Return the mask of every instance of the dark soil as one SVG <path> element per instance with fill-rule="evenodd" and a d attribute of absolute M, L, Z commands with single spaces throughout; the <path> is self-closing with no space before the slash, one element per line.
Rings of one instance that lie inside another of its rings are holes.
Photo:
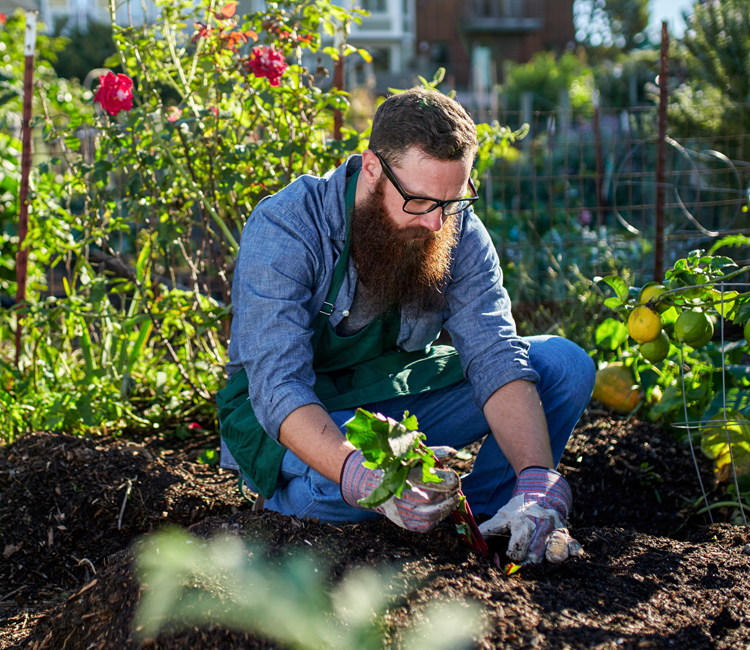
<path fill-rule="evenodd" d="M 256 544 L 262 542 L 266 559 L 276 562 L 301 549 L 315 548 L 332 586 L 352 568 L 366 566 L 396 571 L 406 591 L 392 603 L 385 618 L 386 636 L 394 640 L 411 621 L 416 608 L 433 599 L 477 601 L 486 613 L 490 631 L 474 643 L 476 648 L 658 648 L 697 649 L 750 648 L 750 530 L 725 523 L 710 523 L 692 508 L 701 493 L 690 451 L 666 431 L 643 422 L 592 412 L 578 426 L 561 465 L 575 493 L 571 527 L 587 556 L 558 566 L 524 567 L 510 577 L 464 545 L 448 521 L 426 536 L 406 532 L 386 521 L 336 527 L 253 510 L 238 492 L 235 474 L 197 462 L 201 451 L 217 446 L 216 438 L 202 434 L 185 441 L 85 439 L 54 433 L 29 435 L 0 450 L 0 648 L 132 650 L 143 646 L 133 637 L 133 615 L 142 591 L 133 573 L 132 542 L 168 523 L 186 528 L 198 539 L 228 532 Z M 245 633 L 206 626 L 165 632 L 145 644 L 147 648 L 178 649 L 282 648 L 269 640 Z M 710 501 L 719 496 L 708 462 L 698 455 Z M 454 461 L 460 471 L 468 468 L 471 460 Z M 728 518 L 729 512 L 715 511 L 715 518 Z"/>

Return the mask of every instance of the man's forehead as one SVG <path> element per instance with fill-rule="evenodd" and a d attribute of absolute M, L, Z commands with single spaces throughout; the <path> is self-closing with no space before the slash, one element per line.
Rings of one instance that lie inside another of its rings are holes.
<path fill-rule="evenodd" d="M 399 182 L 407 193 L 414 195 L 426 196 L 433 195 L 439 199 L 437 190 L 443 190 L 451 186 L 456 185 L 456 191 L 460 192 L 468 179 L 463 177 L 468 175 L 472 163 L 466 159 L 452 160 L 443 160 L 432 157 L 416 147 L 412 147 L 406 151 L 402 159 L 392 165 L 398 176 Z M 440 176 L 440 188 L 433 187 Z"/>
<path fill-rule="evenodd" d="M 401 155 L 397 156 L 393 164 L 397 166 L 403 165 L 407 161 L 419 164 L 424 164 L 459 163 L 464 164 L 468 162 L 468 158 L 463 158 L 452 160 L 437 158 L 426 153 L 422 148 L 416 146 L 412 146 L 405 149 Z"/>

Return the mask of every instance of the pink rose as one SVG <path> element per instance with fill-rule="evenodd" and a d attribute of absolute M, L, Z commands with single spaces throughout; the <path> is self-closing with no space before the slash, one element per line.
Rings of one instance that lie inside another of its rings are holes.
<path fill-rule="evenodd" d="M 132 108 L 133 102 L 133 95 L 132 91 L 133 83 L 131 79 L 125 75 L 109 72 L 99 78 L 100 85 L 94 98 L 94 102 L 99 102 L 106 112 L 113 116 L 118 114 L 122 110 L 128 111 Z"/>
<path fill-rule="evenodd" d="M 249 70 L 257 77 L 267 77 L 271 86 L 279 86 L 281 77 L 289 66 L 285 61 L 283 54 L 272 47 L 262 46 L 256 46 L 253 49 L 250 57 L 246 65 Z"/>
<path fill-rule="evenodd" d="M 0 13 L 0 25 L 2 25 L 6 23 L 7 21 L 7 15 L 4 13 Z"/>

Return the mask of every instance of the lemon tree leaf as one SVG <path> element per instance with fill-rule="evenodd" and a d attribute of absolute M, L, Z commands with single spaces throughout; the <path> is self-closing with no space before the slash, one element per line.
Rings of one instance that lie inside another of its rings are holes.
<path fill-rule="evenodd" d="M 595 340 L 597 347 L 614 351 L 627 341 L 628 335 L 628 330 L 625 324 L 615 319 L 608 318 L 598 326 L 595 332 Z"/>
<path fill-rule="evenodd" d="M 616 275 L 612 275 L 601 278 L 595 279 L 595 281 L 602 281 L 611 287 L 615 292 L 621 303 L 623 303 L 629 298 L 629 288 L 626 282 L 620 277 Z"/>
<path fill-rule="evenodd" d="M 732 464 L 738 477 L 750 475 L 750 423 L 744 415 L 734 410 L 727 410 L 716 414 L 710 421 L 716 424 L 702 426 L 701 433 L 701 449 L 706 456 L 714 461 L 714 465 L 717 477 L 721 481 L 726 480 L 732 476 Z"/>

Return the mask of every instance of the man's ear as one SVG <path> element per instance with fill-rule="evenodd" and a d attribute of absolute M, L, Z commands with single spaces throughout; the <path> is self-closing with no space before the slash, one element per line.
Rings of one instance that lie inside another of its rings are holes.
<path fill-rule="evenodd" d="M 369 186 L 374 187 L 376 184 L 382 173 L 382 169 L 380 161 L 372 150 L 367 149 L 362 152 L 362 170 L 361 174 L 363 179 Z"/>

